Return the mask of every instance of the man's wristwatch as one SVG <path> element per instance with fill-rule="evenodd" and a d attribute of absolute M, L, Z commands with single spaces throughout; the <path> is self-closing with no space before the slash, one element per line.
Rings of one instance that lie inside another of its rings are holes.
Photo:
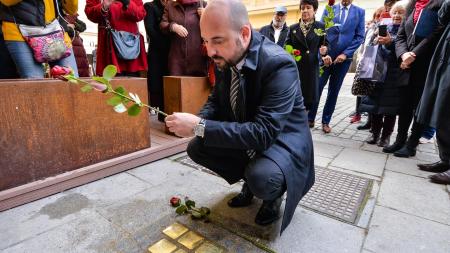
<path fill-rule="evenodd" d="M 194 127 L 194 132 L 195 136 L 197 136 L 203 138 L 204 136 L 205 125 L 206 121 L 205 119 L 201 119 L 199 123 Z"/>

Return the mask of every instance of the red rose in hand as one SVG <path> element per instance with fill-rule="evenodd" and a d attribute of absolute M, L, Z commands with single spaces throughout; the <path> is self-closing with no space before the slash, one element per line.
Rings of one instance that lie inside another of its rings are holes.
<path fill-rule="evenodd" d="M 174 207 L 176 207 L 180 205 L 181 203 L 181 202 L 180 198 L 176 197 L 172 197 L 170 200 L 170 204 Z"/>
<path fill-rule="evenodd" d="M 293 55 L 296 56 L 300 56 L 301 54 L 300 50 L 296 49 L 292 51 Z"/>
<path fill-rule="evenodd" d="M 69 68 L 61 66 L 54 66 L 50 71 L 50 75 L 55 78 L 66 80 L 62 77 L 69 74 L 72 73 L 72 70 Z"/>
<path fill-rule="evenodd" d="M 328 3 L 329 6 L 333 6 L 335 4 L 335 0 L 329 0 Z"/>

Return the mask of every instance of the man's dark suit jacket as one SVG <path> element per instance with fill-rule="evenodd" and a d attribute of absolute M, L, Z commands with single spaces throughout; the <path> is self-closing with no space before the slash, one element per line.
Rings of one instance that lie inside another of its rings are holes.
<path fill-rule="evenodd" d="M 253 30 L 251 41 L 241 73 L 240 87 L 237 105 L 240 122 L 236 122 L 230 103 L 230 90 L 231 70 L 217 72 L 216 85 L 200 113 L 200 117 L 207 119 L 204 137 L 204 146 L 211 147 L 247 150 L 256 150 L 257 156 L 262 155 L 274 161 L 281 169 L 286 180 L 287 188 L 287 197 L 281 232 L 285 229 L 290 222 L 300 200 L 308 191 L 314 183 L 314 162 L 312 138 L 308 125 L 307 117 L 300 88 L 300 83 L 296 64 L 292 57 L 277 45 Z"/>
<path fill-rule="evenodd" d="M 270 39 L 273 42 L 275 42 L 275 36 L 274 38 L 275 31 L 272 25 L 272 21 L 271 24 L 262 27 L 259 32 L 263 35 Z M 279 39 L 277 43 L 279 46 L 284 47 L 286 42 L 289 31 L 289 28 L 286 23 L 285 23 L 281 32 L 280 35 Z"/>

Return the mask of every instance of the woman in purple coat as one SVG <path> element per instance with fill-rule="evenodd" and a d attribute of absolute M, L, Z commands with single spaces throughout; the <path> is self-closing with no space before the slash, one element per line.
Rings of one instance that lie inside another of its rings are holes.
<path fill-rule="evenodd" d="M 195 0 L 178 0 L 176 1 L 169 1 L 166 6 L 160 27 L 163 32 L 170 35 L 171 43 L 168 62 L 170 75 L 179 76 L 207 76 L 207 57 L 202 52 L 202 38 L 201 38 L 199 22 L 203 6 L 201 6 L 203 1 Z"/>

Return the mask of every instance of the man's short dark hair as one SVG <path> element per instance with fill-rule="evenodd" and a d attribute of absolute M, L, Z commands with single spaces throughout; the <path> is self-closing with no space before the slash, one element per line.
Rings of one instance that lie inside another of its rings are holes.
<path fill-rule="evenodd" d="M 318 0 L 301 0 L 300 3 L 300 8 L 303 5 L 312 5 L 315 12 L 316 11 L 317 11 L 319 5 Z"/>

